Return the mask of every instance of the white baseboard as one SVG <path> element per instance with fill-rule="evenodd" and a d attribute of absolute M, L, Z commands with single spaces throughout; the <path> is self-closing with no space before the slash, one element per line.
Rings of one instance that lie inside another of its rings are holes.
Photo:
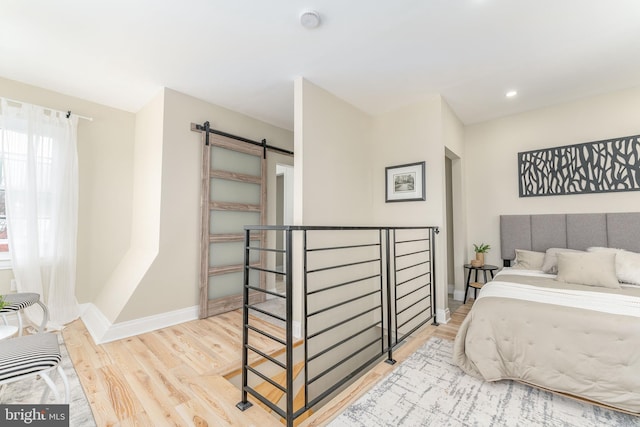
<path fill-rule="evenodd" d="M 447 309 L 437 309 L 436 312 L 436 321 L 440 324 L 444 324 L 448 323 L 451 318 L 449 308 L 445 308 Z"/>
<path fill-rule="evenodd" d="M 294 338 L 298 339 L 302 338 L 302 333 L 301 322 L 299 321 L 295 321 L 295 319 L 292 323 L 292 331 Z"/>
<path fill-rule="evenodd" d="M 101 311 L 92 303 L 87 303 L 83 304 L 80 304 L 80 316 L 91 336 L 96 344 L 100 344 L 102 343 L 101 339 L 109 328 L 111 324 Z"/>
<path fill-rule="evenodd" d="M 189 307 L 165 313 L 117 323 L 111 323 L 98 308 L 93 303 L 81 304 L 81 317 L 93 339 L 96 344 L 101 344 L 137 335 L 155 330 L 198 319 L 198 306 Z"/>
<path fill-rule="evenodd" d="M 455 290 L 453 293 L 453 299 L 457 301 L 464 301 L 465 293 L 465 291 L 463 290 Z"/>

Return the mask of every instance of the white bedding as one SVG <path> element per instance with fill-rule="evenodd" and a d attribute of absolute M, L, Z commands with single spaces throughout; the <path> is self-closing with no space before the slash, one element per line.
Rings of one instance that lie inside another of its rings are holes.
<path fill-rule="evenodd" d="M 529 270 L 521 269 L 510 267 L 505 267 L 497 273 L 494 278 L 498 278 L 501 275 L 507 274 L 512 275 L 532 276 L 539 277 L 554 278 L 557 276 L 554 274 L 548 274 L 541 270 Z"/>
<path fill-rule="evenodd" d="M 488 297 L 513 298 L 528 301 L 572 307 L 613 314 L 640 317 L 640 297 L 624 295 L 556 288 L 547 288 L 494 280 L 483 286 L 477 300 Z"/>
<path fill-rule="evenodd" d="M 502 274 L 517 275 L 535 277 L 550 278 L 554 279 L 558 276 L 555 274 L 548 274 L 541 270 L 533 270 L 521 269 L 510 267 L 505 267 L 495 274 L 495 278 L 497 278 Z M 637 288 L 640 286 L 638 285 L 622 282 L 620 283 L 621 288 Z"/>

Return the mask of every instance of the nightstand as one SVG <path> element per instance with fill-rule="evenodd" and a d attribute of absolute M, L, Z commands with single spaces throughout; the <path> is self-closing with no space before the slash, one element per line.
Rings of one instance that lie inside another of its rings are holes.
<path fill-rule="evenodd" d="M 498 271 L 498 267 L 494 265 L 490 265 L 486 264 L 479 267 L 475 267 L 470 264 L 465 264 L 464 267 L 467 272 L 466 284 L 465 291 L 465 295 L 463 303 L 466 303 L 468 293 L 470 287 L 474 289 L 474 300 L 477 296 L 477 290 L 481 288 L 488 280 L 487 272 L 489 272 L 492 280 L 494 277 L 494 271 Z M 484 283 L 478 282 L 478 272 L 482 270 L 484 277 Z M 470 283 L 472 271 L 475 271 L 475 281 Z"/>

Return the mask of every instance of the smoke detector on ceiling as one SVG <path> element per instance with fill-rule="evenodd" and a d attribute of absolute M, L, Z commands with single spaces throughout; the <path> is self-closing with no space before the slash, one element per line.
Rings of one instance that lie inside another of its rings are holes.
<path fill-rule="evenodd" d="M 313 10 L 303 12 L 300 16 L 300 22 L 302 26 L 308 29 L 312 29 L 318 27 L 320 24 L 320 16 L 318 12 Z"/>

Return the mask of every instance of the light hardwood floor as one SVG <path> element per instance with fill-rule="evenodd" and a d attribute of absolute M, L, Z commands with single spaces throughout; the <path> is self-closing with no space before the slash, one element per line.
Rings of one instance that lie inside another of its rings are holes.
<path fill-rule="evenodd" d="M 212 427 L 237 426 L 282 427 L 278 420 L 256 404 L 243 413 L 234 406 L 240 399 L 240 392 L 222 376 L 240 366 L 241 332 L 241 311 L 234 311 L 216 317 L 189 322 L 103 345 L 95 345 L 81 320 L 75 321 L 63 331 L 65 342 L 93 411 L 98 426 L 208 426 Z M 380 363 L 312 416 L 302 422 L 300 426 L 321 426 L 328 422 L 391 370 L 394 366 Z M 426 326 L 415 334 L 394 353 L 394 358 L 400 363 L 432 336 L 453 339 L 462 321 L 471 307 L 470 303 L 458 308 L 447 325 Z M 253 340 L 252 345 L 267 353 L 279 350 L 279 346 L 266 338 Z M 264 323 L 271 333 L 281 336 L 280 329 Z"/>

